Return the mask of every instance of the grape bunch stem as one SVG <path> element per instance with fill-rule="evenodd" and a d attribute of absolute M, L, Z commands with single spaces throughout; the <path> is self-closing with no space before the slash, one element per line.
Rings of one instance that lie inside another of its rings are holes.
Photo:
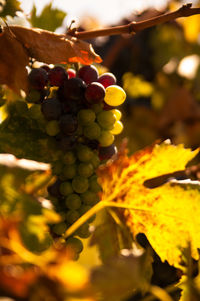
<path fill-rule="evenodd" d="M 153 18 L 138 22 L 130 22 L 129 24 L 120 26 L 110 27 L 102 29 L 94 30 L 79 32 L 74 29 L 69 29 L 68 34 L 78 38 L 78 39 L 85 40 L 94 38 L 102 36 L 121 35 L 124 34 L 134 34 L 147 28 L 163 23 L 174 20 L 181 17 L 188 17 L 193 15 L 200 14 L 200 8 L 192 8 L 192 3 L 189 3 L 182 6 L 182 7 L 177 10 L 173 12 L 162 14 Z"/>

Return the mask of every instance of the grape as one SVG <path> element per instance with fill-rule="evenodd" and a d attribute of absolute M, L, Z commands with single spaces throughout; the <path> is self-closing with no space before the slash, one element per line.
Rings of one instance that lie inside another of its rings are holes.
<path fill-rule="evenodd" d="M 118 109 L 113 109 L 112 112 L 115 116 L 116 120 L 117 121 L 121 119 L 122 115 L 121 111 L 117 110 Z"/>
<path fill-rule="evenodd" d="M 66 101 L 62 103 L 62 108 L 64 113 L 76 114 L 75 115 L 80 111 L 80 110 L 84 108 L 83 104 L 80 103 L 75 101 Z"/>
<path fill-rule="evenodd" d="M 90 161 L 94 168 L 97 168 L 99 166 L 100 162 L 100 160 L 98 154 L 94 153 L 93 156 Z"/>
<path fill-rule="evenodd" d="M 112 129 L 116 120 L 115 115 L 110 111 L 104 111 L 100 112 L 97 116 L 97 120 L 100 125 L 103 129 L 108 129 L 108 130 Z"/>
<path fill-rule="evenodd" d="M 56 136 L 59 132 L 60 131 L 59 126 L 57 120 L 53 120 L 49 121 L 46 125 L 46 133 L 50 136 Z"/>
<path fill-rule="evenodd" d="M 116 78 L 113 74 L 108 72 L 109 73 L 105 73 L 98 78 L 98 82 L 102 84 L 104 87 L 105 88 L 106 88 L 111 85 L 115 85 L 116 83 Z"/>
<path fill-rule="evenodd" d="M 112 85 L 108 87 L 107 87 L 105 91 L 105 95 L 104 99 L 105 103 L 111 106 L 118 106 L 122 104 L 125 100 L 126 98 L 126 94 L 124 90 L 120 87 L 116 85 Z"/>
<path fill-rule="evenodd" d="M 77 77 L 76 76 L 76 71 L 74 69 L 70 68 L 68 69 L 67 70 L 69 80 L 71 78 Z"/>
<path fill-rule="evenodd" d="M 119 121 L 116 121 L 113 128 L 110 132 L 111 133 L 114 135 L 117 135 L 121 133 L 123 129 L 123 125 L 121 121 L 117 120 Z"/>
<path fill-rule="evenodd" d="M 60 185 L 59 190 L 62 195 L 66 196 L 73 193 L 73 191 L 72 184 L 69 182 L 62 182 Z"/>
<path fill-rule="evenodd" d="M 50 70 L 51 70 L 49 66 L 47 65 L 42 65 L 40 68 L 44 69 L 48 74 Z"/>
<path fill-rule="evenodd" d="M 99 158 L 102 160 L 107 160 L 109 159 L 117 153 L 117 147 L 113 144 L 107 147 L 100 147 L 99 150 Z"/>
<path fill-rule="evenodd" d="M 99 198 L 97 194 L 96 193 L 89 190 L 88 190 L 82 194 L 81 195 L 81 199 L 85 205 L 89 205 L 92 206 L 96 204 L 99 200 Z"/>
<path fill-rule="evenodd" d="M 92 176 L 89 180 L 89 189 L 93 192 L 97 193 L 97 192 L 101 191 L 101 187 L 98 182 L 97 176 Z"/>
<path fill-rule="evenodd" d="M 94 122 L 94 121 L 96 117 L 95 113 L 92 110 L 88 109 L 82 109 L 84 110 L 80 110 L 78 114 L 78 119 L 80 124 L 84 126 L 90 124 L 88 123 Z"/>
<path fill-rule="evenodd" d="M 63 222 L 59 223 L 53 226 L 53 232 L 57 234 L 58 235 L 62 235 L 67 229 L 67 224 Z"/>
<path fill-rule="evenodd" d="M 66 114 L 62 116 L 61 117 L 59 121 L 60 125 L 60 127 L 61 131 L 65 134 L 68 135 L 73 134 L 76 130 L 78 126 L 78 123 L 77 118 L 70 114 Z"/>
<path fill-rule="evenodd" d="M 76 210 L 69 210 L 66 214 L 66 221 L 71 224 L 73 224 L 80 216 L 79 212 Z"/>
<path fill-rule="evenodd" d="M 82 145 L 80 145 L 77 151 L 77 154 L 78 158 L 81 162 L 85 162 L 90 161 L 93 156 L 93 151 L 92 153 L 91 149 L 86 146 Z"/>
<path fill-rule="evenodd" d="M 97 103 L 99 104 L 95 104 L 91 105 L 91 109 L 93 110 L 95 114 L 97 114 L 103 110 L 103 104 L 101 103 Z"/>
<path fill-rule="evenodd" d="M 78 77 L 82 79 L 87 85 L 93 82 L 97 81 L 98 76 L 98 72 L 95 66 L 91 65 L 89 66 L 84 66 L 79 69 L 78 73 Z"/>
<path fill-rule="evenodd" d="M 29 116 L 33 119 L 40 120 L 44 118 L 41 111 L 41 106 L 38 104 L 33 104 L 29 109 Z"/>
<path fill-rule="evenodd" d="M 41 95 L 40 91 L 39 91 L 32 89 L 28 92 L 28 93 L 26 97 L 26 101 L 29 103 L 40 103 L 41 97 Z"/>
<path fill-rule="evenodd" d="M 42 68 L 36 68 L 32 69 L 28 76 L 29 84 L 30 82 L 31 87 L 37 90 L 42 90 L 47 85 L 48 79 L 48 73 Z"/>
<path fill-rule="evenodd" d="M 92 164 L 90 163 L 80 163 L 78 167 L 78 171 L 79 175 L 87 178 L 91 176 L 93 173 L 94 169 Z"/>
<path fill-rule="evenodd" d="M 63 151 L 67 151 L 72 150 L 75 146 L 76 142 L 76 138 L 72 136 L 67 136 L 69 137 L 62 137 L 60 141 L 60 147 Z"/>
<path fill-rule="evenodd" d="M 104 147 L 110 146 L 113 142 L 114 141 L 114 137 L 113 134 L 112 134 L 108 131 L 102 131 L 100 137 L 98 138 L 98 142 L 99 141 L 101 146 Z"/>
<path fill-rule="evenodd" d="M 79 253 L 81 253 L 83 249 L 83 245 L 80 239 L 79 239 L 75 237 L 69 237 L 66 241 L 66 246 L 71 248 L 74 252 Z"/>
<path fill-rule="evenodd" d="M 41 108 L 42 112 L 44 116 L 47 120 L 58 120 L 61 115 L 61 105 L 59 101 L 55 98 L 49 98 L 42 103 Z"/>
<path fill-rule="evenodd" d="M 72 186 L 75 192 L 78 193 L 85 193 L 83 192 L 87 191 L 89 185 L 88 183 L 88 179 L 82 176 L 75 176 L 73 180 L 72 181 Z"/>
<path fill-rule="evenodd" d="M 66 202 L 65 203 L 67 207 L 68 208 L 72 210 L 76 210 L 80 208 L 81 204 L 81 199 L 79 195 L 77 194 L 73 194 L 69 195 L 66 199 Z"/>
<path fill-rule="evenodd" d="M 97 139 L 99 138 L 101 133 L 101 129 L 97 123 L 94 122 L 89 125 L 85 127 L 84 128 L 83 132 L 85 137 L 86 137 L 92 140 L 93 139 Z"/>
<path fill-rule="evenodd" d="M 62 85 L 59 89 L 58 93 L 61 100 L 62 101 L 70 99 L 78 101 L 84 97 L 86 86 L 85 82 L 83 81 L 79 78 L 72 78 L 64 82 L 63 87 Z"/>
<path fill-rule="evenodd" d="M 76 165 L 74 164 L 70 165 L 66 165 L 62 171 L 62 174 L 65 179 L 73 179 L 75 177 L 76 173 Z"/>
<path fill-rule="evenodd" d="M 78 237 L 79 236 L 81 238 L 88 238 L 90 236 L 89 225 L 90 224 L 86 223 L 81 226 L 79 228 L 76 233 Z"/>
<path fill-rule="evenodd" d="M 76 159 L 76 158 L 73 152 L 71 151 L 67 151 L 69 152 L 66 152 L 63 158 L 64 163 L 67 164 L 71 164 L 75 163 Z"/>
<path fill-rule="evenodd" d="M 94 104 L 92 103 L 97 103 L 103 102 L 103 100 L 105 96 L 105 91 L 104 86 L 97 82 L 93 82 L 87 86 L 85 93 L 85 97 L 88 102 Z"/>
<path fill-rule="evenodd" d="M 62 162 L 59 160 L 55 161 L 52 165 L 52 170 L 53 174 L 58 175 L 62 172 Z"/>
<path fill-rule="evenodd" d="M 64 82 L 64 81 L 68 79 L 68 74 L 64 68 L 60 66 L 57 66 L 52 69 L 50 69 L 48 76 L 50 85 L 52 86 L 56 86 L 60 87 Z"/>

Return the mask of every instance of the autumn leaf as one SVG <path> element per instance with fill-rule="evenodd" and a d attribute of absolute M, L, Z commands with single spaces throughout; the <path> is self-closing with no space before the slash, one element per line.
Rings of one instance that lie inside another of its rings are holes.
<path fill-rule="evenodd" d="M 0 17 L 12 16 L 12 17 L 15 16 L 16 12 L 17 11 L 21 11 L 20 4 L 21 6 L 20 1 L 16 0 L 8 0 L 4 1 L 0 1 L 1 6 L 0 7 Z"/>
<path fill-rule="evenodd" d="M 124 207 L 128 209 L 123 211 L 126 224 L 128 225 L 135 238 L 138 233 L 145 233 L 154 250 L 158 253 L 162 261 L 166 260 L 172 265 L 178 266 L 180 259 L 182 248 L 186 248 L 189 240 L 191 242 L 193 258 L 198 258 L 198 254 L 197 250 L 200 246 L 200 235 L 198 230 L 200 226 L 199 218 L 200 212 L 200 202 L 199 183 L 188 183 L 170 182 L 162 186 L 152 189 L 147 188 L 143 185 L 146 180 L 159 176 L 185 169 L 186 164 L 198 153 L 198 150 L 192 151 L 183 147 L 183 145 L 174 146 L 167 142 L 165 142 L 160 145 L 152 146 L 138 152 L 129 158 L 125 153 L 121 153 L 118 158 L 114 163 L 108 165 L 100 170 L 100 178 L 103 189 L 102 198 L 106 205 Z"/>
<path fill-rule="evenodd" d="M 91 45 L 86 42 L 77 39 L 77 38 L 66 35 L 57 34 L 49 31 L 33 28 L 32 29 L 18 26 L 3 27 L 3 31 L 0 35 L 1 58 L 0 59 L 0 84 L 6 84 L 18 94 L 21 90 L 28 91 L 27 69 L 25 68 L 29 61 L 29 57 L 35 58 L 37 60 L 49 64 L 60 64 L 74 63 L 78 62 L 86 65 L 94 62 L 99 63 L 101 62 L 101 58 L 95 53 Z"/>

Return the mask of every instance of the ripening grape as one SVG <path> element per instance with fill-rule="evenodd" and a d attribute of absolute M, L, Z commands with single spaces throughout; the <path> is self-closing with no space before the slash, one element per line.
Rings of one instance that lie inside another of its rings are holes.
<path fill-rule="evenodd" d="M 99 77 L 97 81 L 103 85 L 104 87 L 105 88 L 106 88 L 111 85 L 115 85 L 116 83 L 116 78 L 113 74 L 108 72 L 109 73 L 105 73 Z"/>
<path fill-rule="evenodd" d="M 78 159 L 82 162 L 86 162 L 91 160 L 93 156 L 93 153 L 90 149 L 90 148 L 84 145 L 81 145 L 78 147 L 77 154 Z"/>
<path fill-rule="evenodd" d="M 126 94 L 124 90 L 120 87 L 116 85 L 110 85 L 112 86 L 108 86 L 105 90 L 105 95 L 104 99 L 105 103 L 111 106 L 118 106 L 122 104 L 125 100 L 126 98 Z"/>
<path fill-rule="evenodd" d="M 60 128 L 63 133 L 67 135 L 71 135 L 71 134 L 75 133 L 76 130 L 78 126 L 78 123 L 77 118 L 70 114 L 64 114 L 66 115 L 62 115 L 59 121 Z"/>
<path fill-rule="evenodd" d="M 109 145 L 111 146 L 105 147 L 100 147 L 99 150 L 99 158 L 102 160 L 107 160 L 114 156 L 116 153 L 117 155 L 117 147 L 113 144 Z"/>
<path fill-rule="evenodd" d="M 69 165 L 65 165 L 65 166 L 62 170 L 62 175 L 64 179 L 73 179 L 75 177 L 77 170 L 76 166 L 75 164 L 71 164 Z"/>
<path fill-rule="evenodd" d="M 49 70 L 48 74 L 49 84 L 52 86 L 56 86 L 60 87 L 64 82 L 64 81 L 68 79 L 68 74 L 64 68 L 60 66 L 58 66 L 54 67 L 55 68 Z"/>
<path fill-rule="evenodd" d="M 100 112 L 97 116 L 97 120 L 101 127 L 104 129 L 110 130 L 111 129 L 114 127 L 114 124 L 116 120 L 115 115 L 110 111 L 104 111 Z"/>
<path fill-rule="evenodd" d="M 61 101 L 64 101 L 69 99 L 74 100 L 80 101 L 84 96 L 86 85 L 84 81 L 79 78 L 72 78 L 70 79 L 64 82 L 64 83 L 59 89 L 58 93 Z"/>
<path fill-rule="evenodd" d="M 45 119 L 50 120 L 58 120 L 61 115 L 61 105 L 59 101 L 55 98 L 49 98 L 42 103 L 41 108 L 43 114 L 45 118 Z"/>
<path fill-rule="evenodd" d="M 123 125 L 121 121 L 117 120 L 119 121 L 116 121 L 113 128 L 110 132 L 111 133 L 114 135 L 117 135 L 121 133 L 123 129 Z"/>
<path fill-rule="evenodd" d="M 105 98 L 105 91 L 104 86 L 97 82 L 92 82 L 92 83 L 88 85 L 85 91 L 85 97 L 88 102 L 92 104 L 94 103 L 98 103 L 96 104 L 103 102 L 104 96 Z"/>
<path fill-rule="evenodd" d="M 75 154 L 71 151 L 67 151 L 69 152 L 66 152 L 63 158 L 63 162 L 66 164 L 71 164 L 75 163 L 76 159 L 76 158 Z"/>
<path fill-rule="evenodd" d="M 82 79 L 87 85 L 93 82 L 96 82 L 98 77 L 98 72 L 95 66 L 91 65 L 89 66 L 84 66 L 80 68 L 78 73 L 78 77 Z"/>
<path fill-rule="evenodd" d="M 80 216 L 79 212 L 76 210 L 69 210 L 66 214 L 66 220 L 69 224 L 73 224 Z"/>
<path fill-rule="evenodd" d="M 33 69 L 32 69 L 28 76 L 28 79 L 30 84 L 33 89 L 40 90 L 45 89 L 43 88 L 47 85 L 48 79 L 48 73 L 42 68 L 35 68 Z"/>
<path fill-rule="evenodd" d="M 62 223 L 55 224 L 53 227 L 53 232 L 59 235 L 62 235 L 67 229 L 67 224 L 64 222 L 60 222 Z"/>

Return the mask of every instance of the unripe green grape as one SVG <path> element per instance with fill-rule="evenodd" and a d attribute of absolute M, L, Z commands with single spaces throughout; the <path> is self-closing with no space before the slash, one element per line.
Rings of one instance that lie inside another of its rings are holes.
<path fill-rule="evenodd" d="M 29 115 L 32 119 L 39 120 L 43 119 L 44 118 L 42 113 L 41 110 L 41 105 L 39 104 L 33 104 L 29 109 Z"/>
<path fill-rule="evenodd" d="M 97 114 L 103 110 L 103 103 L 98 103 L 100 104 L 93 104 L 91 107 L 91 108 L 95 113 L 96 114 Z"/>
<path fill-rule="evenodd" d="M 85 205 L 88 205 L 92 206 L 96 204 L 99 200 L 99 198 L 97 194 L 98 193 L 93 192 L 89 190 L 88 190 L 82 194 L 81 195 L 81 199 Z"/>
<path fill-rule="evenodd" d="M 104 100 L 108 105 L 113 106 L 118 106 L 122 104 L 124 102 L 126 98 L 126 94 L 124 90 L 120 87 L 116 85 L 110 85 L 112 86 L 108 86 L 105 90 L 105 95 Z"/>
<path fill-rule="evenodd" d="M 73 179 L 75 177 L 76 173 L 76 165 L 74 164 L 70 164 L 72 165 L 65 165 L 63 169 L 62 170 L 62 176 L 66 179 Z"/>
<path fill-rule="evenodd" d="M 93 155 L 93 154 L 92 150 L 88 147 L 84 145 L 80 145 L 79 147 L 78 145 L 77 154 L 78 159 L 82 162 L 85 162 L 90 161 Z"/>
<path fill-rule="evenodd" d="M 81 238 L 88 238 L 90 236 L 89 225 L 90 224 L 86 223 L 81 226 L 79 228 L 76 232 L 76 235 L 80 237 Z"/>
<path fill-rule="evenodd" d="M 99 166 L 100 162 L 100 160 L 98 154 L 94 153 L 93 156 L 90 161 L 93 166 L 95 169 Z"/>
<path fill-rule="evenodd" d="M 58 235 L 62 235 L 67 229 L 67 224 L 64 222 L 60 222 L 62 223 L 55 224 L 53 227 L 53 232 L 57 234 Z"/>
<path fill-rule="evenodd" d="M 67 207 L 68 208 L 74 210 L 76 210 L 80 208 L 82 201 L 81 203 L 81 199 L 80 196 L 77 194 L 73 194 L 69 195 L 66 199 L 66 202 L 65 203 Z"/>
<path fill-rule="evenodd" d="M 97 193 L 97 192 L 101 191 L 101 187 L 99 183 L 98 184 L 98 180 L 97 176 L 93 175 L 95 176 L 92 176 L 89 180 L 89 189 L 93 192 Z"/>
<path fill-rule="evenodd" d="M 80 176 L 75 176 L 73 180 L 72 179 L 72 184 L 73 190 L 77 193 L 85 193 L 83 192 L 87 191 L 89 185 L 88 183 L 88 179 L 84 177 Z"/>
<path fill-rule="evenodd" d="M 62 162 L 60 160 L 56 160 L 58 161 L 53 162 L 52 167 L 52 172 L 54 175 L 58 175 L 61 174 L 63 166 Z"/>
<path fill-rule="evenodd" d="M 104 111 L 100 112 L 97 116 L 97 120 L 100 125 L 103 129 L 108 130 L 112 129 L 116 120 L 115 115 L 111 112 L 113 111 Z"/>
<path fill-rule="evenodd" d="M 78 171 L 79 175 L 87 178 L 91 176 L 93 174 L 94 170 L 93 165 L 90 163 L 80 163 L 78 166 Z"/>
<path fill-rule="evenodd" d="M 69 210 L 66 214 L 66 220 L 69 224 L 73 224 L 80 216 L 79 212 L 76 210 Z"/>
<path fill-rule="evenodd" d="M 94 138 L 94 140 L 99 138 L 101 133 L 101 129 L 97 123 L 94 122 L 89 125 L 85 127 L 84 128 L 83 132 L 85 137 L 88 137 L 86 138 L 93 140 Z"/>
<path fill-rule="evenodd" d="M 119 121 L 116 121 L 113 128 L 110 132 L 111 134 L 116 135 L 120 134 L 121 133 L 123 129 L 123 125 L 121 121 L 117 120 Z"/>
<path fill-rule="evenodd" d="M 67 196 L 73 193 L 73 191 L 72 184 L 69 182 L 63 182 L 62 184 L 61 182 L 59 189 L 61 194 L 65 196 Z"/>
<path fill-rule="evenodd" d="M 32 89 L 34 90 L 29 90 L 31 91 L 27 94 L 26 99 L 26 101 L 29 103 L 38 103 L 40 100 L 41 96 L 39 91 Z"/>
<path fill-rule="evenodd" d="M 84 126 L 85 126 L 93 122 L 94 122 L 94 121 L 96 117 L 95 113 L 93 113 L 95 112 L 89 109 L 82 109 L 84 110 L 80 110 L 78 114 L 78 119 L 80 124 Z"/>
<path fill-rule="evenodd" d="M 46 127 L 46 133 L 50 136 L 56 136 L 59 132 L 60 131 L 58 123 L 56 120 L 52 120 L 52 121 L 47 122 L 45 129 Z"/>
<path fill-rule="evenodd" d="M 112 135 L 109 131 L 102 131 L 100 137 L 99 136 L 98 140 L 100 143 L 102 147 L 106 147 L 111 145 L 113 143 L 114 139 L 113 133 Z"/>
<path fill-rule="evenodd" d="M 66 247 L 70 247 L 75 253 L 81 253 L 83 249 L 83 244 L 80 239 L 79 239 L 75 237 L 69 237 L 66 241 Z"/>
<path fill-rule="evenodd" d="M 75 154 L 71 151 L 67 151 L 64 156 L 63 158 L 63 162 L 66 164 L 74 164 L 76 160 L 76 158 Z"/>

